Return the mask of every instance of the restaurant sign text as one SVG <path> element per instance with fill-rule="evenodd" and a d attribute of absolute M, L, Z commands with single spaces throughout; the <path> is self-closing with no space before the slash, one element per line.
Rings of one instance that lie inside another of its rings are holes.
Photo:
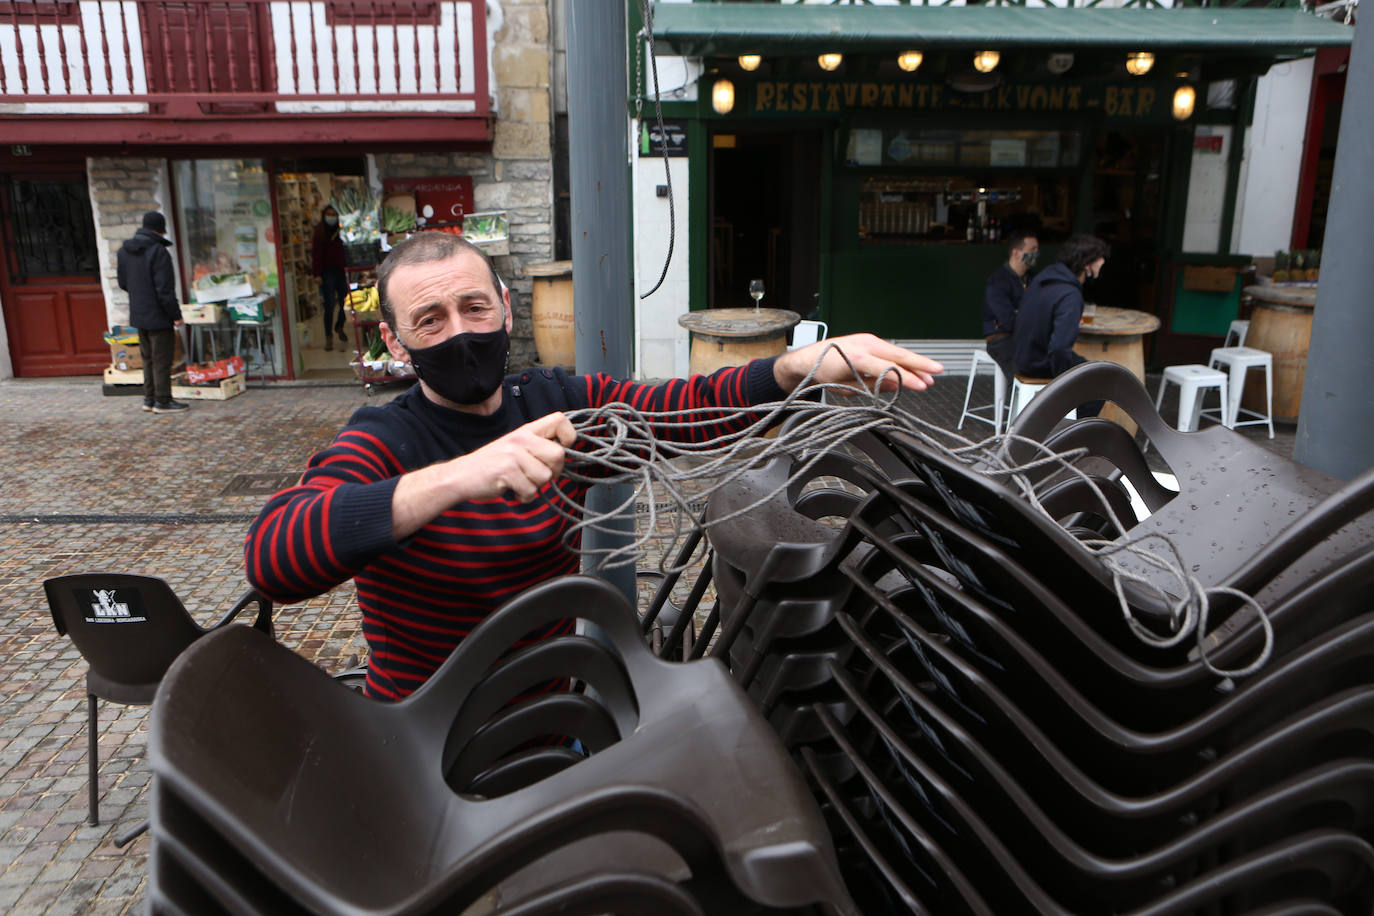
<path fill-rule="evenodd" d="M 1013 112 L 1063 114 L 1102 112 L 1107 118 L 1154 119 L 1168 116 L 1170 94 L 1165 87 L 1151 84 L 1013 84 L 973 93 L 956 91 L 939 83 L 846 80 L 834 81 L 804 81 L 772 80 L 751 84 L 749 114 L 841 114 L 860 110 L 941 112 L 960 111 Z"/>

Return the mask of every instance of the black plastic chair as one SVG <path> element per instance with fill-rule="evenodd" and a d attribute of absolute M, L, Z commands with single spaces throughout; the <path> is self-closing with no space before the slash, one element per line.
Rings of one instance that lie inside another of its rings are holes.
<path fill-rule="evenodd" d="M 529 866 L 582 879 L 628 870 L 666 878 L 685 865 L 692 878 L 686 886 L 707 912 L 819 909 L 853 914 L 819 811 L 776 738 L 717 661 L 675 665 L 655 658 L 644 643 L 634 613 L 615 589 L 599 580 L 568 576 L 534 587 L 486 619 L 422 688 L 400 703 L 378 703 L 343 689 L 288 651 L 250 633 L 228 630 L 190 649 L 170 672 L 155 704 L 150 751 L 154 772 L 154 857 L 169 854 L 204 887 L 216 882 L 233 887 L 238 912 L 367 910 L 374 913 L 456 912 Z M 570 611 L 602 627 L 613 646 L 569 657 L 570 647 L 586 637 L 566 637 L 506 654 L 511 644 Z M 574 700 L 595 734 L 549 711 L 564 709 L 568 695 L 548 693 L 508 702 L 555 675 L 576 677 L 595 690 L 602 712 L 590 710 L 592 693 Z M 539 733 L 590 738 L 585 759 L 562 744 L 529 741 Z M 563 903 L 582 905 L 562 884 L 547 890 Z M 227 676 L 242 686 L 231 695 L 213 688 Z"/>
<path fill-rule="evenodd" d="M 86 679 L 88 722 L 89 824 L 99 824 L 97 792 L 98 752 L 97 698 L 127 705 L 151 704 L 160 682 L 175 659 L 196 640 L 230 623 L 245 609 L 255 604 L 258 612 L 252 626 L 272 638 L 272 602 L 251 589 L 220 619 L 207 628 L 199 625 L 164 580 L 155 577 L 118 573 L 90 573 L 55 577 L 44 581 L 44 589 L 57 633 L 69 636 L 89 666 Z M 121 847 L 142 831 L 145 824 L 116 842 Z"/>

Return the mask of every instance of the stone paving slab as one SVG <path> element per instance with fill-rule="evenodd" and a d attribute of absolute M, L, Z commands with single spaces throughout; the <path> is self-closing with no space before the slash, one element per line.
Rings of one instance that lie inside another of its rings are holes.
<path fill-rule="evenodd" d="M 102 397 L 99 385 L 85 379 L 0 381 L 0 466 L 5 467 L 0 503 L 5 561 L 0 564 L 0 799 L 0 912 L 24 915 L 141 913 L 147 838 L 118 851 L 112 841 L 144 819 L 150 774 L 145 757 L 148 709 L 99 703 L 100 827 L 87 826 L 85 664 L 69 641 L 54 632 L 40 583 L 63 573 L 107 569 L 164 577 L 202 623 L 214 620 L 244 592 L 240 542 L 263 497 L 220 495 L 235 475 L 298 472 L 358 407 L 395 395 L 386 391 L 371 400 L 358 386 L 253 388 L 228 402 L 197 402 L 183 414 L 158 416 L 142 412 L 137 398 Z M 279 641 L 328 670 L 337 670 L 349 654 L 365 655 L 352 585 L 303 604 L 276 610 Z M 905 396 L 904 406 L 947 428 L 953 428 L 962 404 L 965 378 L 950 377 L 922 396 Z M 1292 426 L 1270 442 L 1256 426 L 1245 433 L 1291 457 Z M 979 379 L 974 400 L 991 398 L 991 381 Z M 971 438 L 987 434 L 986 425 L 965 429 Z"/>

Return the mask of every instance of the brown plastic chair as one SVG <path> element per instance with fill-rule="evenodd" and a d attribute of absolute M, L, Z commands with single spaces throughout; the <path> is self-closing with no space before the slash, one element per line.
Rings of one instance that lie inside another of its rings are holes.
<path fill-rule="evenodd" d="M 644 643 L 634 613 L 617 590 L 600 580 L 566 576 L 532 588 L 486 619 L 422 688 L 400 703 L 380 703 L 341 688 L 307 662 L 255 634 L 230 630 L 199 643 L 178 660 L 159 692 L 152 723 L 154 876 L 159 856 L 168 855 L 201 886 L 236 895 L 231 910 L 244 913 L 368 911 L 375 914 L 458 912 L 530 865 L 579 880 L 632 871 L 670 879 L 685 865 L 692 878 L 680 883 L 709 913 L 811 909 L 853 914 L 820 813 L 775 736 L 716 660 L 679 665 L 656 659 Z M 572 738 L 588 735 L 577 722 L 550 715 L 564 700 L 551 693 L 508 704 L 523 688 L 559 674 L 576 676 L 594 690 L 575 702 L 595 732 L 585 759 L 563 746 L 530 745 L 529 737 L 550 729 Z M 548 652 L 538 645 L 510 654 L 511 644 L 571 610 L 605 630 L 612 649 L 568 658 L 564 648 L 586 637 L 564 637 Z M 563 884 L 548 890 L 549 911 L 587 902 Z M 584 705 L 604 695 L 604 715 Z M 237 685 L 233 693 L 215 689 L 227 677 Z"/>
<path fill-rule="evenodd" d="M 251 589 L 220 619 L 206 629 L 195 621 L 167 583 L 160 578 L 122 573 L 88 573 L 49 578 L 43 584 L 56 632 L 69 636 L 89 666 L 87 675 L 89 822 L 93 827 L 99 823 L 97 793 L 98 749 L 97 698 L 127 705 L 151 704 L 159 683 L 174 660 L 196 640 L 230 623 L 251 604 L 258 608 L 253 627 L 272 638 L 272 604 L 266 597 Z M 143 830 L 146 824 L 117 841 L 122 846 Z"/>

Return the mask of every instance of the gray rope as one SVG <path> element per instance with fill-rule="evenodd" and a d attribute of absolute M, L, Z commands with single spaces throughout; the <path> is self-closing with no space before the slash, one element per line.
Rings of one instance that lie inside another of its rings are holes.
<path fill-rule="evenodd" d="M 646 530 L 620 546 L 585 552 L 607 569 L 641 562 L 651 542 L 666 541 L 660 572 L 681 572 L 688 564 L 670 565 L 667 559 L 693 528 L 706 530 L 752 512 L 801 479 L 828 453 L 869 432 L 903 432 L 944 456 L 1005 483 L 1048 518 L 1028 473 L 1050 467 L 1080 479 L 1094 495 L 1102 515 L 1121 532 L 1128 531 L 1095 481 L 1073 463 L 1088 452 L 1086 448 L 1055 453 L 1042 442 L 1008 433 L 975 441 L 931 423 L 898 406 L 899 391 L 882 392 L 883 381 L 901 372 L 893 366 L 867 385 L 839 345 L 826 346 L 799 386 L 783 400 L 741 408 L 718 407 L 658 412 L 641 411 L 623 402 L 568 412 L 582 447 L 567 450 L 564 474 L 575 482 L 632 484 L 632 495 L 622 505 L 595 515 L 554 486 L 543 490 L 546 503 L 572 523 L 564 539 L 571 546 L 586 529 L 625 535 L 611 520 L 641 500 L 648 505 Z M 1193 636 L 1200 662 L 1218 678 L 1241 678 L 1262 669 L 1273 653 L 1273 623 L 1253 597 L 1227 587 L 1209 587 L 1185 571 L 1184 559 L 1173 540 L 1156 531 L 1115 540 L 1076 540 L 1105 565 L 1129 630 L 1143 643 L 1156 648 L 1170 648 Z M 1237 598 L 1254 610 L 1264 631 L 1264 644 L 1253 661 L 1237 669 L 1219 669 L 1208 659 L 1206 641 L 1210 599 L 1224 595 Z M 698 521 L 690 506 L 735 483 L 742 475 L 785 455 L 800 461 L 785 482 L 759 498 L 727 514 Z M 1128 582 L 1156 595 L 1171 614 L 1172 634 L 1160 637 L 1137 618 L 1125 591 Z M 833 349 L 845 360 L 855 383 L 815 382 L 822 359 Z M 653 434 L 668 427 L 679 433 L 739 423 L 738 429 L 697 442 L 670 442 Z M 1167 573 L 1178 589 L 1169 591 L 1123 564 L 1125 556 Z M 673 526 L 661 532 L 655 487 L 666 494 Z M 1009 457 L 1012 442 L 1031 446 L 1036 457 L 1017 463 Z M 851 402 L 841 405 L 818 403 L 816 397 L 843 393 Z M 794 420 L 773 439 L 761 435 L 788 417 Z M 705 481 L 710 482 L 688 496 L 683 487 Z M 682 458 L 697 459 L 685 467 Z"/>

